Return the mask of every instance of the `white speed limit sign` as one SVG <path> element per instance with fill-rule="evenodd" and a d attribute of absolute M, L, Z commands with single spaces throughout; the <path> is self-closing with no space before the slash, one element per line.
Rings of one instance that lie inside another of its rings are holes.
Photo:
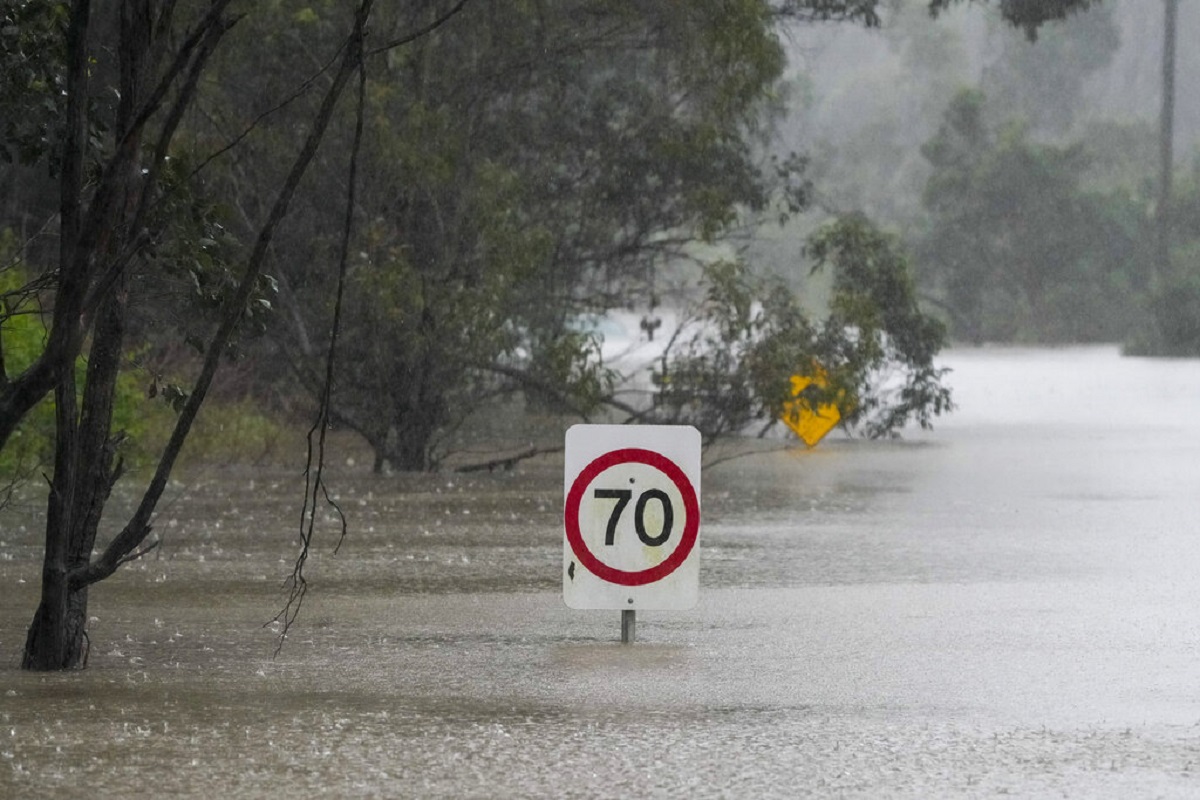
<path fill-rule="evenodd" d="M 583 609 L 683 609 L 692 607 L 698 600 L 698 539 L 700 523 L 700 433 L 690 426 L 574 425 L 566 434 L 564 482 L 564 600 L 569 607 Z"/>

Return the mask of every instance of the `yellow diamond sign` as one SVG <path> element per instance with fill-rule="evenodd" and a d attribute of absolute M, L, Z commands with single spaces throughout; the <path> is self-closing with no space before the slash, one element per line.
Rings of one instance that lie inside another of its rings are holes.
<path fill-rule="evenodd" d="M 814 447 L 831 430 L 837 425 L 841 418 L 840 411 L 835 403 L 818 403 L 815 407 L 802 393 L 811 386 L 826 388 L 827 382 L 823 371 L 817 370 L 813 376 L 795 375 L 791 376 L 792 394 L 795 399 L 784 404 L 781 420 L 803 440 L 809 448 Z"/>

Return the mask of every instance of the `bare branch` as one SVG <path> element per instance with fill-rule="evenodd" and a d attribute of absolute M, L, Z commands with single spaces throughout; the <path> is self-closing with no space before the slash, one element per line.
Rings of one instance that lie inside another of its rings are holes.
<path fill-rule="evenodd" d="M 519 462 L 539 455 L 563 452 L 564 447 L 560 445 L 552 447 L 538 447 L 532 446 L 516 454 L 492 459 L 485 461 L 459 466 L 454 471 L 460 473 L 468 473 L 485 471 L 492 472 L 498 469 L 510 470 Z"/>
<path fill-rule="evenodd" d="M 161 545 L 161 539 L 156 539 L 141 549 L 124 556 L 119 559 L 117 563 L 118 567 L 125 564 L 139 559 L 149 553 L 153 551 Z"/>
<path fill-rule="evenodd" d="M 319 77 L 329 70 L 336 62 L 344 47 L 345 42 L 317 72 L 307 78 L 291 93 L 278 103 L 257 115 L 245 128 L 226 144 L 202 160 L 189 174 L 186 180 L 190 180 L 206 168 L 210 163 L 235 147 L 254 131 L 262 121 L 286 107 L 309 90 Z"/>
<path fill-rule="evenodd" d="M 152 117 L 158 111 L 179 75 L 187 68 L 192 59 L 193 52 L 210 36 L 213 29 L 225 27 L 232 24 L 222 18 L 226 9 L 233 0 L 212 0 L 209 10 L 188 35 L 169 68 L 165 72 L 154 90 L 149 94 L 139 110 L 129 130 L 125 132 L 123 141 L 118 144 L 118 150 L 133 136 L 138 135 Z"/>
<path fill-rule="evenodd" d="M 330 495 L 323 476 L 338 340 L 340 333 L 356 199 L 358 165 L 364 129 L 367 79 L 362 47 L 366 19 L 364 10 L 360 10 L 355 32 L 357 39 L 353 48 L 357 55 L 358 91 L 354 132 L 349 162 L 346 206 L 339 250 L 337 287 L 327 355 L 323 389 L 316 419 L 307 436 L 307 460 L 304 472 L 306 485 L 301 517 L 301 548 L 292 572 L 288 600 L 276 618 L 283 623 L 275 653 L 279 653 L 290 629 L 297 618 L 307 589 L 307 583 L 303 573 L 313 539 L 318 491 L 322 494 L 327 505 L 333 508 L 339 520 L 341 531 L 334 553 L 338 552 L 347 534 L 347 520 L 341 508 Z"/>
<path fill-rule="evenodd" d="M 366 55 L 375 55 L 413 42 L 435 31 L 459 13 L 470 0 L 458 0 L 458 2 L 447 11 L 432 22 L 416 31 L 391 41 L 386 44 L 368 51 Z"/>

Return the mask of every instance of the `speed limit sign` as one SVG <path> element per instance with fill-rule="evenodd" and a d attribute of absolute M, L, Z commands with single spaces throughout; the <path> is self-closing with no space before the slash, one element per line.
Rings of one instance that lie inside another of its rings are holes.
<path fill-rule="evenodd" d="M 569 607 L 581 609 L 686 609 L 695 605 L 698 598 L 698 540 L 700 524 L 700 433 L 690 426 L 573 425 L 565 437 L 563 599 Z"/>

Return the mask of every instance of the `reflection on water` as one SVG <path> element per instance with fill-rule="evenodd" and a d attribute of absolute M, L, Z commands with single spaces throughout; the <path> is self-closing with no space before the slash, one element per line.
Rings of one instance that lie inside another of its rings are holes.
<path fill-rule="evenodd" d="M 960 410 L 936 429 L 893 444 L 831 439 L 815 450 L 760 453 L 715 464 L 704 473 L 701 606 L 691 612 L 639 614 L 637 646 L 621 647 L 615 613 L 568 611 L 559 599 L 561 466 L 550 461 L 491 476 L 373 476 L 351 468 L 333 479 L 353 531 L 336 556 L 332 523 L 308 570 L 313 590 L 298 627 L 276 660 L 271 619 L 292 559 L 299 489 L 291 475 L 222 470 L 175 487 L 157 522 L 164 547 L 93 591 L 90 667 L 74 674 L 28 675 L 14 668 L 37 591 L 37 507 L 10 510 L 0 531 L 0 797 L 120 797 L 137 794 L 273 796 L 295 791 L 364 796 L 908 795 L 1192 796 L 1200 759 L 1200 537 L 1194 536 L 1200 481 L 1200 362 L 1120 359 L 1112 348 L 1043 351 L 971 350 L 947 354 Z"/>

